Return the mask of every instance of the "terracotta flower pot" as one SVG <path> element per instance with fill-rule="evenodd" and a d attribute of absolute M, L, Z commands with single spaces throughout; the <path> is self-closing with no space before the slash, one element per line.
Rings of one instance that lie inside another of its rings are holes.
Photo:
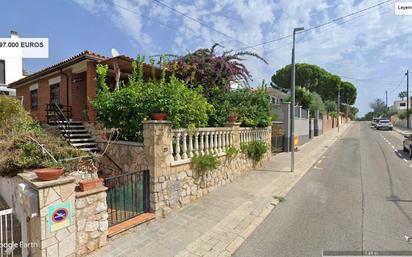
<path fill-rule="evenodd" d="M 235 123 L 237 120 L 237 115 L 232 114 L 232 116 L 231 114 L 228 118 L 228 121 L 231 123 Z"/>
<path fill-rule="evenodd" d="M 167 117 L 165 113 L 154 113 L 153 112 L 152 117 L 154 120 L 160 120 L 158 121 L 165 120 L 166 120 L 166 116 Z"/>
<path fill-rule="evenodd" d="M 103 186 L 103 179 L 101 178 L 96 178 L 98 179 L 82 180 L 79 182 L 79 186 L 81 191 L 88 191 L 98 187 Z"/>
<path fill-rule="evenodd" d="M 64 173 L 64 169 L 62 168 L 41 168 L 43 169 L 38 169 L 34 171 L 37 176 L 40 180 L 47 181 L 54 180 L 58 178 Z"/>

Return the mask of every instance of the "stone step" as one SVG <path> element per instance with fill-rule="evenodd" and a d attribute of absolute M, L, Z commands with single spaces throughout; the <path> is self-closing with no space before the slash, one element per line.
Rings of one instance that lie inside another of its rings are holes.
<path fill-rule="evenodd" d="M 97 152 L 100 150 L 96 147 L 84 147 L 82 148 L 78 148 L 79 150 L 93 152 Z"/>
<path fill-rule="evenodd" d="M 63 132 L 63 136 L 68 139 L 70 134 L 70 138 L 87 138 L 91 138 L 90 134 L 86 133 L 67 133 L 69 134 L 64 133 Z"/>
<path fill-rule="evenodd" d="M 80 121 L 69 121 L 69 123 L 68 123 L 65 121 L 50 121 L 49 124 L 52 125 L 68 124 L 73 125 L 82 125 L 84 124 Z"/>
<path fill-rule="evenodd" d="M 85 129 L 84 125 L 71 125 L 67 127 L 68 126 L 58 125 L 58 128 L 61 129 L 68 129 L 66 128 L 71 129 L 75 128 L 80 129 Z"/>
<path fill-rule="evenodd" d="M 89 137 L 90 138 L 70 138 L 70 142 L 72 143 L 83 142 L 88 142 L 96 144 L 95 143 L 93 139 Z"/>
<path fill-rule="evenodd" d="M 84 134 L 88 133 L 88 130 L 84 129 L 74 129 L 64 130 L 64 129 L 59 131 L 63 134 L 67 133 L 74 134 L 79 134 L 83 133 Z"/>
<path fill-rule="evenodd" d="M 90 142 L 79 143 L 75 142 L 70 144 L 72 145 L 79 148 L 84 147 L 95 147 L 97 146 L 95 142 L 94 141 Z"/>

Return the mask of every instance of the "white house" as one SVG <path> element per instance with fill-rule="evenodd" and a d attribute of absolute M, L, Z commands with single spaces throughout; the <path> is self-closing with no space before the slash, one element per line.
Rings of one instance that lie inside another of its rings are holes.
<path fill-rule="evenodd" d="M 0 94 L 12 95 L 16 95 L 15 89 L 13 89 L 7 88 L 7 85 L 20 79 L 23 77 L 23 69 L 22 58 L 5 58 L 1 56 L 0 57 Z M 11 31 L 10 37 L 15 39 L 19 37 L 17 32 L 13 31 Z"/>
<path fill-rule="evenodd" d="M 398 112 L 398 113 L 404 110 L 406 110 L 407 104 L 406 100 L 395 100 L 393 104 L 393 111 Z M 410 99 L 409 105 L 410 109 L 412 106 L 412 102 Z"/>

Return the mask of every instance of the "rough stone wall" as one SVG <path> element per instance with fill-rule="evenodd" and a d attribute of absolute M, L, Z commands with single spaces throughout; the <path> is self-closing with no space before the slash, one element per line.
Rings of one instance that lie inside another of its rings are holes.
<path fill-rule="evenodd" d="M 244 154 L 239 153 L 237 157 L 232 160 L 228 160 L 225 156 L 219 157 L 221 163 L 216 170 L 208 171 L 201 175 L 193 167 L 190 163 L 171 167 L 170 172 L 170 176 L 166 174 L 153 179 L 154 203 L 152 207 L 157 216 L 163 216 L 175 209 L 184 206 L 197 199 L 201 198 L 209 193 L 222 186 L 233 181 L 238 177 L 248 175 L 254 167 L 258 167 L 264 162 L 270 159 L 271 154 L 268 152 L 263 159 L 255 166 L 252 160 L 247 158 Z"/>
<path fill-rule="evenodd" d="M 103 156 L 100 161 L 99 168 L 101 175 L 106 176 L 115 175 L 119 173 L 124 173 L 136 171 L 147 170 L 148 168 L 148 164 L 142 143 L 129 142 L 123 141 L 115 141 L 110 144 L 105 153 L 105 155 L 109 156 L 110 158 Z M 105 150 L 107 145 L 106 141 L 98 141 L 98 145 L 100 149 Z M 117 168 L 110 159 L 114 160 L 113 161 L 120 166 L 122 171 Z"/>
<path fill-rule="evenodd" d="M 76 212 L 76 228 L 77 232 L 76 243 L 76 256 L 83 256 L 103 246 L 107 243 L 108 221 L 108 216 L 106 200 L 106 188 L 102 187 L 88 192 L 77 192 L 75 204 Z"/>
<path fill-rule="evenodd" d="M 74 203 L 75 194 L 74 193 L 74 182 L 62 185 L 58 185 L 38 190 L 39 197 L 40 217 L 38 221 L 40 222 L 38 228 L 41 227 L 40 231 L 32 229 L 33 237 L 31 242 L 35 242 L 37 245 L 41 245 L 41 252 L 35 252 L 32 256 L 62 257 L 71 256 L 75 256 L 76 225 L 75 227 L 76 218 L 73 212 L 71 213 L 72 217 L 72 223 L 69 227 L 61 229 L 53 233 L 49 233 L 47 228 L 48 218 L 48 207 L 57 203 L 65 202 Z"/>

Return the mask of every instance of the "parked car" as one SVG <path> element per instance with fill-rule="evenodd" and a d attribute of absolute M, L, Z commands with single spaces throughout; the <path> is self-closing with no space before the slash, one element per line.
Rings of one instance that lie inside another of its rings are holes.
<path fill-rule="evenodd" d="M 370 124 L 372 127 L 376 127 L 376 125 L 380 119 L 381 118 L 373 118 Z"/>
<path fill-rule="evenodd" d="M 409 155 L 412 159 L 412 134 L 408 135 L 403 136 L 405 137 L 405 138 L 403 142 L 403 149 L 405 152 L 409 152 Z"/>
<path fill-rule="evenodd" d="M 375 126 L 377 130 L 382 130 L 384 129 L 391 130 L 393 129 L 393 125 L 392 124 L 389 120 L 385 119 L 380 119 Z"/>

